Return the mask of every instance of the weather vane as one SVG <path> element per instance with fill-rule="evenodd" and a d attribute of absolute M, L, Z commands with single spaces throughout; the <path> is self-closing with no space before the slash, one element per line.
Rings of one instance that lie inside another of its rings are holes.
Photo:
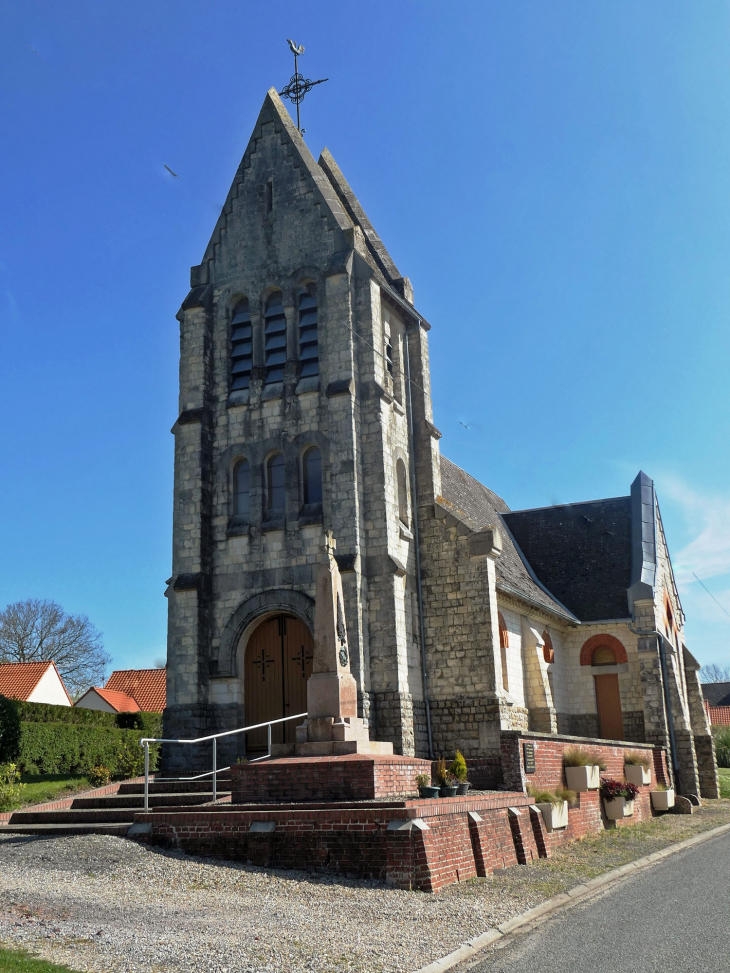
<path fill-rule="evenodd" d="M 288 83 L 279 95 L 287 98 L 296 105 L 297 117 L 297 128 L 300 133 L 302 132 L 300 125 L 300 112 L 299 107 L 305 95 L 316 85 L 326 81 L 329 79 L 322 79 L 315 81 L 304 78 L 298 71 L 298 65 L 297 58 L 304 53 L 304 45 L 297 46 L 293 40 L 288 39 L 289 46 L 294 56 L 294 60 L 295 72 Z"/>

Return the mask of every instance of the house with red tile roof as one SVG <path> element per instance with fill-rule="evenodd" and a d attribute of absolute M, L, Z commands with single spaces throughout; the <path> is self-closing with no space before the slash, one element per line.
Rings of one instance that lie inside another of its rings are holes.
<path fill-rule="evenodd" d="M 10 663 L 0 664 L 0 695 L 11 699 L 71 707 L 72 701 L 53 660 L 44 662 Z"/>
<path fill-rule="evenodd" d="M 112 673 L 103 689 L 98 687 L 91 688 L 77 701 L 76 706 L 110 712 L 163 712 L 166 702 L 166 670 L 164 669 L 117 670 Z"/>

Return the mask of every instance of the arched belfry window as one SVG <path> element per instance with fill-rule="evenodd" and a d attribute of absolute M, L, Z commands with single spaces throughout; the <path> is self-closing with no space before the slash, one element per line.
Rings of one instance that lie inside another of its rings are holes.
<path fill-rule="evenodd" d="M 408 494 L 406 471 L 405 464 L 402 459 L 398 459 L 396 463 L 396 472 L 398 497 L 399 519 L 407 528 L 409 524 Z"/>
<path fill-rule="evenodd" d="M 548 664 L 554 663 L 554 649 L 551 638 L 546 629 L 542 634 L 543 642 L 543 655 L 544 661 Z"/>
<path fill-rule="evenodd" d="M 299 356 L 301 364 L 300 377 L 315 376 L 319 374 L 318 334 L 318 320 L 317 293 L 315 284 L 309 284 L 300 290 L 299 297 Z"/>
<path fill-rule="evenodd" d="M 283 513 L 285 509 L 285 462 L 283 454 L 277 453 L 269 458 L 267 462 L 267 509 L 269 513 Z"/>
<path fill-rule="evenodd" d="M 233 509 L 234 515 L 244 518 L 248 518 L 250 511 L 250 465 L 248 459 L 241 459 L 235 465 L 233 471 Z"/>
<path fill-rule="evenodd" d="M 315 447 L 310 447 L 304 454 L 302 463 L 303 483 L 303 504 L 322 504 L 322 472 L 321 451 Z"/>
<path fill-rule="evenodd" d="M 266 302 L 265 315 L 265 346 L 264 350 L 265 360 L 265 383 L 269 384 L 283 381 L 284 365 L 286 361 L 286 320 L 283 305 L 283 299 L 281 291 L 276 291 L 270 295 Z"/>
<path fill-rule="evenodd" d="M 243 297 L 236 305 L 233 311 L 231 323 L 231 391 L 241 390 L 249 388 L 252 359 L 252 327 L 248 299 Z"/>

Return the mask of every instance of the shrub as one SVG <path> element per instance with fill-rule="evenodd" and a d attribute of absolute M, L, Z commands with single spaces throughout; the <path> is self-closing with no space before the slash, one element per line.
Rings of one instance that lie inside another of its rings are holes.
<path fill-rule="evenodd" d="M 437 786 L 446 786 L 449 782 L 450 773 L 446 766 L 444 758 L 441 758 L 438 762 L 433 776 Z"/>
<path fill-rule="evenodd" d="M 652 759 L 650 755 L 644 752 L 629 752 L 624 755 L 624 763 L 629 765 L 640 766 L 648 771 L 651 767 Z"/>
<path fill-rule="evenodd" d="M 602 798 L 606 800 L 613 800 L 617 798 L 623 797 L 628 801 L 634 800 L 639 793 L 639 788 L 635 785 L 629 782 L 623 781 L 618 781 L 608 778 L 604 778 L 601 782 L 600 793 Z"/>
<path fill-rule="evenodd" d="M 454 779 L 459 782 L 465 782 L 467 779 L 467 767 L 465 759 L 460 751 L 457 749 L 454 759 L 450 765 L 449 770 Z"/>
<path fill-rule="evenodd" d="M 111 782 L 111 774 L 110 769 L 102 765 L 100 765 L 90 769 L 87 773 L 88 781 L 95 787 L 105 786 Z"/>
<path fill-rule="evenodd" d="M 713 740 L 716 758 L 718 767 L 726 768 L 730 768 L 730 727 L 717 728 L 713 732 Z M 0 739 L 0 753 L 2 743 Z"/>
<path fill-rule="evenodd" d="M 16 702 L 0 695 L 0 764 L 14 760 L 18 757 L 20 748 L 20 719 Z"/>
<path fill-rule="evenodd" d="M 114 777 L 118 779 L 126 779 L 139 776 L 144 773 L 144 750 L 137 742 L 131 743 L 125 742 L 118 750 L 116 756 Z"/>
<path fill-rule="evenodd" d="M 20 806 L 22 792 L 26 785 L 20 783 L 20 773 L 17 769 L 15 763 L 5 763 L 0 765 L 0 811 L 8 811 Z"/>
<path fill-rule="evenodd" d="M 416 775 L 415 782 L 417 787 L 424 787 L 430 785 L 430 776 L 425 773 L 421 773 Z"/>
<path fill-rule="evenodd" d="M 527 791 L 536 804 L 544 803 L 561 804 L 564 800 L 572 804 L 576 798 L 575 792 L 559 787 L 553 791 L 528 784 Z"/>
<path fill-rule="evenodd" d="M 569 747 L 563 753 L 563 762 L 565 767 L 598 766 L 602 772 L 606 770 L 606 763 L 600 754 L 583 749 L 579 747 Z"/>
<path fill-rule="evenodd" d="M 139 759 L 143 765 L 144 753 L 138 742 L 142 734 L 136 730 L 123 730 L 112 727 L 75 725 L 71 724 L 22 722 L 20 748 L 17 761 L 20 770 L 25 773 L 84 773 L 91 768 L 101 765 L 108 767 L 113 775 L 124 774 L 130 763 L 125 757 L 127 746 L 140 754 Z M 155 770 L 157 759 L 157 752 L 150 747 L 150 767 Z"/>

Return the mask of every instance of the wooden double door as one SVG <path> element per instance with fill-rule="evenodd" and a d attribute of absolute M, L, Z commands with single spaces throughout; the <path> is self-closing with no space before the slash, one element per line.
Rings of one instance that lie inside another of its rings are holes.
<path fill-rule="evenodd" d="M 266 619 L 253 632 L 246 647 L 244 669 L 245 724 L 252 725 L 306 712 L 307 706 L 306 682 L 312 672 L 313 638 L 305 624 L 294 616 L 281 614 Z M 295 727 L 299 721 L 293 720 L 272 727 L 272 743 L 293 743 L 295 739 Z M 247 753 L 255 755 L 267 751 L 267 733 L 264 729 L 247 734 Z"/>

